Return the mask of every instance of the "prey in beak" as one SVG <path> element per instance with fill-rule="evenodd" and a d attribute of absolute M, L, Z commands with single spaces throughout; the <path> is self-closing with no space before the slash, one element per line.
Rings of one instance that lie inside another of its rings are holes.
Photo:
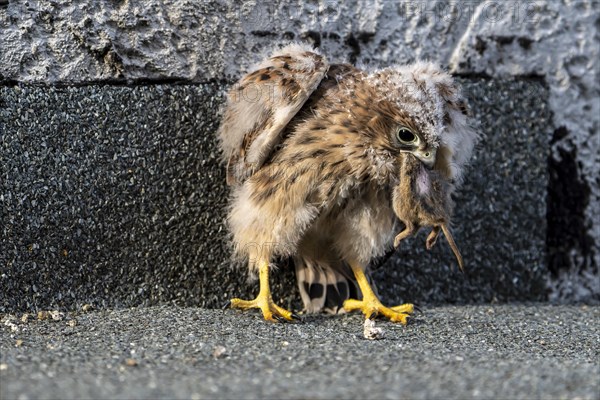
<path fill-rule="evenodd" d="M 406 228 L 394 238 L 394 247 L 398 247 L 401 241 L 410 236 L 416 234 L 421 227 L 432 226 L 433 228 L 426 241 L 426 249 L 431 249 L 435 244 L 441 230 L 444 234 L 457 260 L 460 270 L 464 272 L 464 266 L 463 259 L 451 233 L 450 226 L 450 220 L 452 212 L 451 185 L 438 171 L 430 170 L 436 157 L 434 152 L 432 160 L 424 154 L 406 153 L 401 153 L 400 182 L 394 189 L 393 196 L 393 209 L 400 220 L 405 224 Z"/>

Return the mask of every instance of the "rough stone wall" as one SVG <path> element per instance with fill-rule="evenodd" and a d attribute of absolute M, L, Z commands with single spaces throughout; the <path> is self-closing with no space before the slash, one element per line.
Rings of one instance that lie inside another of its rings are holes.
<path fill-rule="evenodd" d="M 333 60 L 346 60 L 374 67 L 424 58 L 439 62 L 471 83 L 475 97 L 470 98 L 475 108 L 488 114 L 480 115 L 486 152 L 493 152 L 498 168 L 485 164 L 488 177 L 473 171 L 472 185 L 482 185 L 490 180 L 498 198 L 505 198 L 501 209 L 510 229 L 502 234 L 519 236 L 528 229 L 539 230 L 529 237 L 529 244 L 539 249 L 536 257 L 518 256 L 532 253 L 507 240 L 501 252 L 517 250 L 514 258 L 520 266 L 514 283 L 522 294 L 529 290 L 521 274 L 532 270 L 529 282 L 537 286 L 542 275 L 553 299 L 590 300 L 600 296 L 600 229 L 594 221 L 600 210 L 598 120 L 600 114 L 595 61 L 598 57 L 598 3 L 594 1 L 527 1 L 507 2 L 485 1 L 347 1 L 342 6 L 332 1 L 235 2 L 231 1 L 128 1 L 94 2 L 2 0 L 0 4 L 0 81 L 4 87 L 0 106 L 7 110 L 0 121 L 3 166 L 16 157 L 6 143 L 13 143 L 16 128 L 23 135 L 50 135 L 53 131 L 24 123 L 45 110 L 77 118 L 76 106 L 62 110 L 46 96 L 57 96 L 52 89 L 42 89 L 42 103 L 32 108 L 32 116 L 13 103 L 23 96 L 13 92 L 22 84 L 83 85 L 159 83 L 163 84 L 192 83 L 203 89 L 212 81 L 215 99 L 221 98 L 222 90 L 278 41 L 301 40 L 311 41 Z M 47 280 L 56 279 L 43 256 L 26 268 L 12 249 L 23 240 L 7 222 L 9 205 L 27 214 L 24 204 L 8 202 L 8 192 L 27 193 L 26 189 L 15 190 L 15 176 L 3 167 L 1 264 L 3 272 L 29 269 L 28 277 L 34 276 L 36 268 L 46 268 Z M 530 171 L 519 184 L 488 175 L 502 171 L 501 162 L 512 159 L 520 160 L 510 172 Z M 519 226 L 523 216 L 510 207 L 511 190 L 529 198 L 523 209 L 537 205 L 537 210 L 524 212 L 536 222 Z M 190 127 L 203 137 L 213 134 L 215 118 L 206 116 Z M 485 229 L 494 229 L 485 207 L 473 205 Z M 514 274 L 501 272 L 512 268 L 505 262 L 498 266 L 502 281 L 511 280 Z M 181 164 L 174 175 L 158 170 L 161 178 L 185 178 Z M 81 122 L 81 136 L 88 134 L 95 121 Z M 219 175 L 219 167 L 207 157 L 204 167 Z M 176 105 L 190 93 L 176 90 L 178 97 L 169 101 Z M 469 205 L 475 193 L 468 185 L 463 195 Z M 485 254 L 486 241 L 480 239 L 476 259 Z M 33 161 L 38 168 L 44 169 L 45 156 Z M 124 304 L 143 303 L 133 295 Z M 73 102 L 88 92 L 75 90 Z M 471 299 L 490 300 L 489 293 Z M 125 107 L 140 101 L 135 95 Z M 500 296 L 500 299 L 516 299 L 518 295 Z M 464 233 L 474 245 L 472 231 Z M 98 91 L 113 96 L 111 88 Z M 173 299 L 173 293 L 155 300 Z M 448 300 L 453 296 L 443 295 L 437 300 Z M 72 151 L 88 151 L 73 145 Z M 168 274 L 178 275 L 175 266 Z M 506 137 L 507 142 L 497 141 L 497 137 Z M 13 118 L 24 118 L 22 125 Z M 82 143 L 94 144 L 89 138 Z M 493 214 L 493 205 L 486 208 Z"/>
<path fill-rule="evenodd" d="M 545 2 L 483 2 L 476 8 L 474 17 L 454 50 L 449 62 L 452 71 L 469 74 L 483 74 L 497 78 L 508 76 L 540 76 L 547 82 L 550 93 L 548 104 L 553 114 L 554 131 L 550 141 L 551 154 L 548 163 L 550 175 L 548 198 L 548 263 L 551 273 L 549 284 L 552 289 L 551 298 L 584 299 L 600 295 L 600 227 L 597 222 L 600 211 L 600 124 L 600 83 L 598 76 L 600 14 L 597 1 L 549 1 Z"/>

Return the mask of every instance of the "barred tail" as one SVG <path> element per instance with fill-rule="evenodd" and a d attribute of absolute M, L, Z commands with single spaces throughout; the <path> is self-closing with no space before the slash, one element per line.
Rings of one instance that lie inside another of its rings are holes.
<path fill-rule="evenodd" d="M 294 261 L 297 281 L 301 297 L 304 304 L 304 308 L 307 313 L 316 313 L 322 311 L 331 314 L 336 314 L 345 312 L 343 308 L 343 302 L 347 299 L 351 298 L 358 299 L 362 298 L 362 294 L 349 266 L 341 261 L 336 263 L 328 263 L 321 261 L 316 261 L 300 257 L 294 257 Z M 367 269 L 366 274 L 370 284 L 375 292 L 377 292 L 369 272 Z"/>

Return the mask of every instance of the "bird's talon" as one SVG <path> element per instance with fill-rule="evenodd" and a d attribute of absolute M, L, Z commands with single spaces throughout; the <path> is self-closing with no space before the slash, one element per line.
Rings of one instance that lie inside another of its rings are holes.
<path fill-rule="evenodd" d="M 361 301 L 353 299 L 346 300 L 344 303 L 344 308 L 346 311 L 361 310 L 367 319 L 374 319 L 380 316 L 388 318 L 391 322 L 399 322 L 406 326 L 409 315 L 413 312 L 414 308 L 411 304 L 404 304 L 389 308 L 382 305 L 376 297 Z"/>
<path fill-rule="evenodd" d="M 412 314 L 414 311 L 415 306 L 413 304 L 407 303 L 406 304 L 402 304 L 397 306 L 390 307 L 391 310 L 397 313 L 406 314 Z"/>
<path fill-rule="evenodd" d="M 259 308 L 262 312 L 264 319 L 268 321 L 277 322 L 285 322 L 292 319 L 291 315 L 292 313 L 276 305 L 271 298 L 270 295 L 259 295 L 256 299 L 248 301 L 235 298 L 230 301 L 231 308 L 237 308 L 242 310 L 246 310 L 252 308 Z"/>

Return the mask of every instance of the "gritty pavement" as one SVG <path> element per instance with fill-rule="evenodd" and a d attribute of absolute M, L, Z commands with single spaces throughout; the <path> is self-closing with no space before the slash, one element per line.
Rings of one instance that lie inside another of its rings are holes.
<path fill-rule="evenodd" d="M 366 340 L 363 336 L 363 318 L 359 315 L 304 317 L 301 323 L 275 324 L 263 322 L 257 313 L 167 306 L 106 311 L 81 312 L 55 316 L 62 320 L 32 318 L 24 323 L 21 315 L 3 314 L 0 327 L 0 399 L 153 398 L 309 398 L 318 399 L 341 398 L 477 398 L 560 398 L 599 399 L 600 307 L 535 305 L 460 306 L 427 308 L 406 327 L 378 320 L 376 326 L 383 329 L 385 336 L 382 340 Z"/>

